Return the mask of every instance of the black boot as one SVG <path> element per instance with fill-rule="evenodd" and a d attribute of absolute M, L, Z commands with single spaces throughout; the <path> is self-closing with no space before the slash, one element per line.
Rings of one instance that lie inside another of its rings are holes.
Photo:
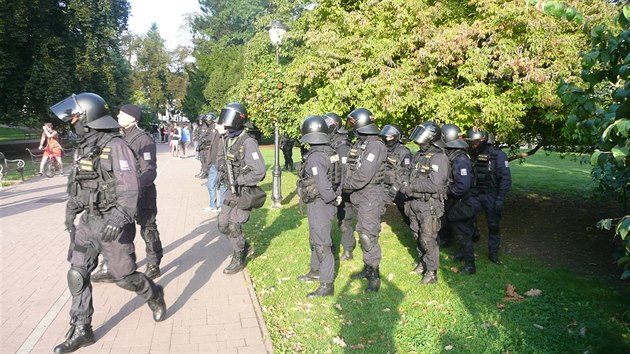
<path fill-rule="evenodd" d="M 368 277 L 368 282 L 369 280 L 368 286 L 366 290 L 368 292 L 377 292 L 380 288 L 380 274 L 379 267 L 374 267 L 376 268 L 372 268 L 372 271 Z"/>
<path fill-rule="evenodd" d="M 148 306 L 149 306 L 153 313 L 154 321 L 159 322 L 165 319 L 166 315 L 166 306 L 164 298 L 164 293 L 162 285 L 156 285 L 156 291 L 153 299 L 147 301 Z"/>
<path fill-rule="evenodd" d="M 463 267 L 460 271 L 462 273 L 467 274 L 471 274 L 471 275 L 476 273 L 476 268 L 474 259 L 470 261 L 465 261 L 465 263 Z"/>
<path fill-rule="evenodd" d="M 340 255 L 340 260 L 342 261 L 346 261 L 354 259 L 353 258 L 353 252 L 350 250 L 345 250 L 344 248 L 344 250 L 341 256 Z"/>
<path fill-rule="evenodd" d="M 82 347 L 88 346 L 95 343 L 94 333 L 93 333 L 91 325 L 87 324 L 88 325 L 72 325 L 66 336 L 66 340 L 62 343 L 58 345 L 53 349 L 54 353 L 68 353 L 73 352 L 77 350 Z"/>
<path fill-rule="evenodd" d="M 245 268 L 245 263 L 246 251 L 244 250 L 242 251 L 235 251 L 233 254 L 231 262 L 223 271 L 224 274 L 233 274 L 237 273 L 241 271 Z"/>
<path fill-rule="evenodd" d="M 501 265 L 502 263 L 498 257 L 497 253 L 495 252 L 490 252 L 488 257 L 491 262 L 498 265 Z"/>
<path fill-rule="evenodd" d="M 244 245 L 246 257 L 249 258 L 253 256 L 255 251 L 254 247 L 247 241 L 245 241 L 245 247 Z"/>
<path fill-rule="evenodd" d="M 90 276 L 92 282 L 101 283 L 111 283 L 115 281 L 115 280 L 112 275 L 108 272 L 108 268 L 106 263 L 103 263 L 103 264 L 99 270 L 91 274 L 91 278 Z"/>
<path fill-rule="evenodd" d="M 161 271 L 159 265 L 155 264 L 148 264 L 144 274 L 149 278 L 152 279 L 154 279 L 160 276 L 161 275 Z"/>
<path fill-rule="evenodd" d="M 320 283 L 320 285 L 316 290 L 312 292 L 307 294 L 307 298 L 314 298 L 319 297 L 332 296 L 334 293 L 334 284 L 332 283 Z"/>
<path fill-rule="evenodd" d="M 415 267 L 411 272 L 419 275 L 423 275 L 425 271 L 425 268 L 423 262 L 420 260 Z"/>
<path fill-rule="evenodd" d="M 297 279 L 298 281 L 307 282 L 315 281 L 319 281 L 319 272 L 312 269 L 310 269 L 308 273 L 298 276 Z"/>
<path fill-rule="evenodd" d="M 420 282 L 421 285 L 429 284 L 433 284 L 438 282 L 437 272 L 435 271 L 427 271 L 424 275 Z"/>
<path fill-rule="evenodd" d="M 358 273 L 355 273 L 350 276 L 351 279 L 363 279 L 368 278 L 371 272 L 371 267 L 366 264 L 364 264 L 364 268 Z"/>

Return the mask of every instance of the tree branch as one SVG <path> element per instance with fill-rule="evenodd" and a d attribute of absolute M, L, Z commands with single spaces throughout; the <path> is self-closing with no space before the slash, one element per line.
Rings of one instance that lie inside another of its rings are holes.
<path fill-rule="evenodd" d="M 545 145 L 541 144 L 537 144 L 533 149 L 508 157 L 508 161 L 512 161 L 517 159 L 524 158 L 530 156 L 534 154 L 541 148 Z"/>

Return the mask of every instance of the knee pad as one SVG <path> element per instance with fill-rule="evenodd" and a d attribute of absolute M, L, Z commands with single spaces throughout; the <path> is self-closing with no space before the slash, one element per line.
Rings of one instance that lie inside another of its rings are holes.
<path fill-rule="evenodd" d="M 241 235 L 242 233 L 241 223 L 229 223 L 228 228 L 230 237 L 237 237 Z"/>
<path fill-rule="evenodd" d="M 377 239 L 376 237 L 365 234 L 360 234 L 359 236 L 359 240 L 362 250 L 368 252 L 377 244 Z"/>
<path fill-rule="evenodd" d="M 223 224 L 219 223 L 218 228 L 218 229 L 222 234 L 227 235 L 231 232 L 230 231 L 229 224 Z"/>
<path fill-rule="evenodd" d="M 86 270 L 88 269 L 71 266 L 70 270 L 68 271 L 67 276 L 68 287 L 73 297 L 82 293 L 89 284 L 89 272 Z"/>
<path fill-rule="evenodd" d="M 141 280 L 142 282 L 141 274 L 137 272 L 128 275 L 120 279 L 115 282 L 118 286 L 126 290 L 128 290 L 136 292 L 140 290 L 141 288 Z"/>
<path fill-rule="evenodd" d="M 319 261 L 320 262 L 322 262 L 328 254 L 332 253 L 331 247 L 322 245 L 314 245 L 312 246 Z"/>

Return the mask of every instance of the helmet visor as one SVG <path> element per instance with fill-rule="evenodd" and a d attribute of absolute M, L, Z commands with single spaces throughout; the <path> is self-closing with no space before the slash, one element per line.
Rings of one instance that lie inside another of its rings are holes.
<path fill-rule="evenodd" d="M 391 136 L 396 137 L 394 138 L 399 139 L 401 135 L 401 132 L 395 127 L 391 125 L 387 125 L 381 130 L 380 135 L 384 137 Z"/>
<path fill-rule="evenodd" d="M 355 126 L 357 122 L 353 117 L 349 116 L 347 117 L 346 126 L 346 130 L 350 131 L 350 130 L 354 131 L 355 130 Z"/>
<path fill-rule="evenodd" d="M 219 117 L 218 124 L 221 124 L 227 127 L 238 129 L 242 126 L 241 118 L 240 113 L 233 109 L 228 107 L 222 109 Z"/>
<path fill-rule="evenodd" d="M 425 144 L 431 142 L 434 135 L 434 133 L 430 131 L 425 127 L 421 125 L 420 126 L 416 126 L 416 127 L 411 134 L 409 138 L 409 139 L 413 141 L 417 144 Z"/>
<path fill-rule="evenodd" d="M 80 106 L 76 98 L 76 94 L 72 94 L 72 95 L 50 107 L 50 109 L 53 113 L 56 116 L 60 119 L 65 123 L 71 121 L 73 117 L 84 112 Z"/>

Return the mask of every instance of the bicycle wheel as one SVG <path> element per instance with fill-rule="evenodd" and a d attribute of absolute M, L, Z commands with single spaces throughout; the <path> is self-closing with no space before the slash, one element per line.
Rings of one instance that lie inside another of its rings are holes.
<path fill-rule="evenodd" d="M 51 157 L 49 157 L 44 166 L 44 175 L 49 178 L 50 178 L 54 177 L 55 171 L 55 166 L 53 166 L 53 160 L 55 160 Z"/>

